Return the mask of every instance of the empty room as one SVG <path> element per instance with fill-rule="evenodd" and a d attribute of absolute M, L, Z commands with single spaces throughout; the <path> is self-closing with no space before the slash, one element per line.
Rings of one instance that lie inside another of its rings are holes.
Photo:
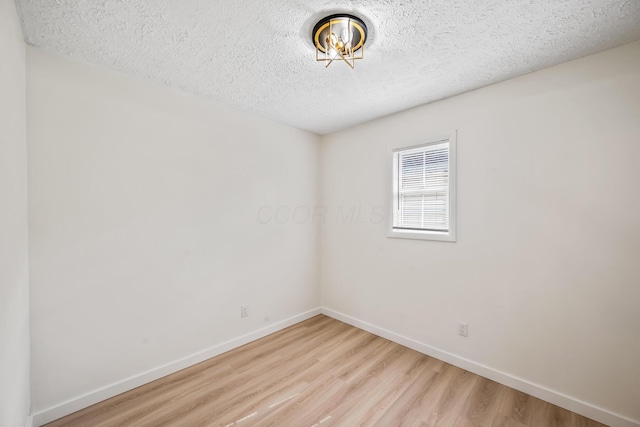
<path fill-rule="evenodd" d="M 216 0 L 0 0 L 0 427 L 157 426 L 263 426 L 640 427 L 640 0 L 616 0 L 224 1 Z"/>

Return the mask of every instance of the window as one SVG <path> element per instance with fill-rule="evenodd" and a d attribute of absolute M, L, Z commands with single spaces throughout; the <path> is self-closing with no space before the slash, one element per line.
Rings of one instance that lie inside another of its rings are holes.
<path fill-rule="evenodd" d="M 391 229 L 388 237 L 411 238 L 433 240 L 455 241 L 455 135 L 446 138 L 415 146 L 393 149 L 393 172 Z"/>

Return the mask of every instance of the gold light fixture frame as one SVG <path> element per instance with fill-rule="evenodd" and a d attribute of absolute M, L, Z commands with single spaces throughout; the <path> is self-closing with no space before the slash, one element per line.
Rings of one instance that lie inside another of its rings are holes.
<path fill-rule="evenodd" d="M 355 64 L 355 60 L 359 60 L 364 58 L 364 46 L 367 36 L 367 28 L 364 22 L 359 18 L 355 16 L 347 14 L 336 14 L 325 17 L 316 24 L 313 30 L 312 37 L 316 53 L 316 61 L 321 62 L 325 62 L 327 67 L 332 64 L 335 60 L 343 60 L 350 68 L 354 69 Z"/>

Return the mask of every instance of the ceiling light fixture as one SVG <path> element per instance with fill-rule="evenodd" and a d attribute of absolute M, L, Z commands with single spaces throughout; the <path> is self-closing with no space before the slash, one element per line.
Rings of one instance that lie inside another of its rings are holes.
<path fill-rule="evenodd" d="M 345 14 L 336 14 L 325 17 L 316 24 L 313 30 L 312 37 L 316 52 L 316 60 L 320 62 L 325 62 L 327 68 L 335 60 L 342 60 L 346 63 L 353 69 L 355 64 L 355 59 L 363 59 L 364 53 L 364 46 L 367 36 L 367 27 L 361 19 L 351 15 Z"/>

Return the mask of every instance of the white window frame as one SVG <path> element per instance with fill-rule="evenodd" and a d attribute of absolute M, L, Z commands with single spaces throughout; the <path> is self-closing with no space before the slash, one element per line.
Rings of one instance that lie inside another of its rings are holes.
<path fill-rule="evenodd" d="M 456 188 L 457 166 L 456 162 L 457 144 L 457 139 L 456 130 L 449 134 L 442 136 L 427 139 L 423 142 L 407 146 L 403 145 L 394 146 L 390 146 L 387 163 L 389 166 L 389 199 L 388 231 L 387 236 L 391 238 L 416 239 L 438 241 L 456 242 Z M 440 144 L 445 142 L 449 142 L 449 177 L 448 181 L 449 201 L 449 229 L 447 232 L 428 230 L 403 230 L 394 228 L 394 222 L 395 208 L 394 199 L 396 195 L 397 181 L 397 174 L 394 165 L 395 152 L 413 149 L 430 145 Z"/>

